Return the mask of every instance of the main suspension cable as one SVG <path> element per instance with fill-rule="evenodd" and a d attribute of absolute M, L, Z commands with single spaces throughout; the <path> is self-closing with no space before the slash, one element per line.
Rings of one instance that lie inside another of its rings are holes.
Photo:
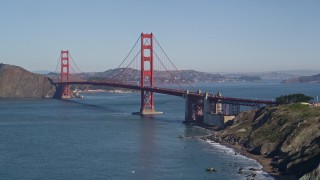
<path fill-rule="evenodd" d="M 128 67 L 132 64 L 139 54 L 140 54 L 141 50 L 140 50 L 130 62 L 126 67 L 119 71 L 121 72 L 118 73 L 114 76 L 108 79 L 112 80 L 119 76 L 120 74 L 126 70 L 127 70 Z M 119 69 L 118 67 L 117 69 Z"/>
<path fill-rule="evenodd" d="M 175 69 L 175 70 L 179 72 L 178 68 L 176 67 L 174 63 L 173 63 L 169 57 L 163 49 L 159 42 L 158 41 L 154 35 L 154 38 L 156 42 L 160 48 L 161 50 L 164 54 L 171 64 Z M 185 78 L 187 80 L 188 86 L 189 84 L 194 91 L 195 89 L 193 85 L 192 86 L 190 79 L 186 78 Z"/>
<path fill-rule="evenodd" d="M 164 68 L 165 68 L 166 72 L 172 77 L 174 77 L 174 75 L 170 73 L 170 72 L 163 63 L 155 51 L 152 52 L 154 53 L 156 57 Z M 177 80 L 177 85 L 183 90 L 185 90 L 178 81 Z"/>
<path fill-rule="evenodd" d="M 69 55 L 70 56 L 72 61 L 75 65 L 77 69 L 78 69 L 81 74 L 82 72 L 78 66 L 75 62 L 70 52 Z M 75 73 L 76 73 L 76 72 L 75 71 Z"/>
<path fill-rule="evenodd" d="M 109 76 L 112 77 L 112 76 L 115 72 L 116 70 L 120 68 L 127 59 L 134 49 L 139 41 L 141 37 L 140 35 L 139 38 L 138 38 L 133 46 L 129 52 L 125 57 L 118 67 L 113 70 Z M 108 77 L 105 78 L 101 80 L 109 79 L 108 78 Z"/>
<path fill-rule="evenodd" d="M 58 67 L 60 63 L 61 59 L 61 58 L 59 55 L 58 62 L 54 71 L 53 72 L 53 76 L 52 80 L 54 81 L 56 76 L 54 75 L 58 74 L 57 69 L 58 71 Z M 58 77 L 57 76 L 57 78 L 58 78 Z"/>

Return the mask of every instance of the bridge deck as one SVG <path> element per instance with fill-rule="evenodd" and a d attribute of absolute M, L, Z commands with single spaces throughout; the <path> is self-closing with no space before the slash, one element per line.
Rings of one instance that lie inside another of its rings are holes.
<path fill-rule="evenodd" d="M 186 91 L 182 90 L 164 88 L 156 87 L 142 87 L 138 85 L 134 85 L 122 83 L 107 82 L 89 81 L 77 81 L 73 82 L 63 82 L 65 83 L 58 82 L 54 82 L 54 84 L 59 85 L 61 84 L 66 85 L 83 85 L 102 86 L 115 87 L 129 89 L 141 91 L 151 91 L 155 93 L 165 94 L 175 96 L 183 97 L 186 95 Z M 247 99 L 242 98 L 224 97 L 225 96 L 219 97 L 217 96 L 212 94 L 208 94 L 208 99 L 211 101 L 219 101 L 223 103 L 231 104 L 235 104 L 245 106 L 258 106 L 263 104 L 268 105 L 274 105 L 277 103 L 274 101 L 263 100 Z M 206 95 L 205 93 L 189 92 L 187 96 L 200 99 L 202 98 L 203 99 Z"/>

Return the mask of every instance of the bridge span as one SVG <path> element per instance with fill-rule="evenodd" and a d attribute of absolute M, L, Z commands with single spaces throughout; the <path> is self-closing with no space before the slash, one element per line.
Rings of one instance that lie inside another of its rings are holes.
<path fill-rule="evenodd" d="M 212 94 L 205 93 L 199 92 L 201 91 L 193 92 L 187 90 L 169 89 L 170 88 L 155 87 L 135 85 L 123 83 L 109 82 L 87 81 L 71 81 L 63 83 L 59 82 L 53 82 L 55 83 L 53 84 L 66 86 L 71 85 L 84 85 L 101 86 L 112 87 L 128 89 L 140 91 L 150 91 L 156 93 L 169 95 L 173 96 L 184 97 L 196 98 L 200 99 L 206 97 L 207 97 L 208 100 L 213 101 L 219 101 L 223 103 L 240 105 L 241 106 L 249 106 L 253 107 L 256 106 L 269 105 L 273 105 L 277 104 L 274 101 L 264 100 L 249 99 L 241 98 L 226 97 Z"/>
<path fill-rule="evenodd" d="M 55 82 L 53 83 L 59 86 L 81 85 L 102 86 L 120 88 L 129 89 L 139 91 L 146 91 L 154 93 L 164 94 L 168 95 L 181 97 L 185 99 L 185 122 L 188 123 L 202 122 L 205 123 L 210 120 L 210 116 L 215 115 L 220 118 L 223 116 L 228 116 L 232 117 L 240 113 L 240 107 L 245 106 L 249 107 L 256 108 L 264 106 L 277 105 L 274 101 L 263 100 L 259 100 L 240 98 L 226 97 L 221 95 L 220 93 L 216 94 L 210 94 L 206 92 L 204 93 L 199 91 L 193 92 L 188 90 L 168 89 L 170 88 L 155 87 L 135 85 L 123 83 L 111 82 L 85 81 L 71 81 L 62 83 L 60 82 Z M 141 113 L 141 115 L 150 115 L 158 113 L 152 113 Z M 220 126 L 222 125 L 220 121 Z"/>

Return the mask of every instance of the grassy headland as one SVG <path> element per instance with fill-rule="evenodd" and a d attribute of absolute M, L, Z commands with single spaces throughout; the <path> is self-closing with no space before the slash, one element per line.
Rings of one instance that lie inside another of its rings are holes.
<path fill-rule="evenodd" d="M 233 124 L 225 129 L 217 132 L 209 138 L 218 142 L 231 144 L 253 155 L 258 155 L 266 160 L 261 165 L 269 166 L 269 173 L 278 174 L 294 175 L 300 177 L 316 168 L 320 162 L 320 107 L 301 104 L 294 104 L 284 105 L 273 107 L 267 107 L 257 110 L 247 111 L 239 114 L 234 120 Z"/>

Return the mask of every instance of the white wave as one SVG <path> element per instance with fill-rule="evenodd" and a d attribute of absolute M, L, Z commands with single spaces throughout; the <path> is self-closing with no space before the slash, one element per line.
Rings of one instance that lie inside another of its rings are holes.
<path fill-rule="evenodd" d="M 217 148 L 218 152 L 223 152 L 232 154 L 236 154 L 235 153 L 234 149 L 230 148 L 220 144 L 221 143 L 217 143 L 215 142 L 210 140 L 206 140 L 206 142 L 207 142 L 212 145 L 212 146 Z"/>
<path fill-rule="evenodd" d="M 257 175 L 255 178 L 256 179 L 260 179 L 273 180 L 274 178 L 269 174 L 263 171 L 262 170 L 263 166 L 257 161 L 254 159 L 249 158 L 241 154 L 237 153 L 236 152 L 233 148 L 228 147 L 210 140 L 204 140 L 216 149 L 214 150 L 221 153 L 223 153 L 221 152 L 228 154 L 234 158 L 241 161 L 237 161 L 238 163 L 243 164 L 248 164 L 244 162 L 252 161 L 255 165 L 249 164 L 251 165 L 244 166 L 244 167 L 243 171 L 249 174 L 253 172 Z M 251 171 L 248 169 L 253 168 L 258 170 L 256 171 Z"/>

